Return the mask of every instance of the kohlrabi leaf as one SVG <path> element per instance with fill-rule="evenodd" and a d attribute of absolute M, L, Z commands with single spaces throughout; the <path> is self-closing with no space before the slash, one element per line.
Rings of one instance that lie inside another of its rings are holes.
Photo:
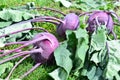
<path fill-rule="evenodd" d="M 79 29 L 75 31 L 71 31 L 72 32 L 70 35 L 70 31 L 69 31 L 66 32 L 68 39 L 68 47 L 71 47 L 73 49 L 74 53 L 73 52 L 74 56 L 75 56 L 73 61 L 74 61 L 73 65 L 74 64 L 75 71 L 76 71 L 75 75 L 77 75 L 79 70 L 83 67 L 85 61 L 85 57 L 88 49 L 88 35 L 86 30 L 84 29 L 79 28 Z M 74 44 L 70 46 L 71 43 L 72 43 Z"/>
<path fill-rule="evenodd" d="M 87 71 L 86 77 L 87 76 L 89 80 L 100 80 L 103 72 L 101 68 L 97 66 L 91 65 Z"/>
<path fill-rule="evenodd" d="M 96 67 L 94 65 L 87 73 L 88 79 L 91 80 L 92 80 L 96 72 Z"/>
<path fill-rule="evenodd" d="M 72 68 L 74 67 L 76 69 L 73 71 L 77 72 L 74 74 L 77 74 L 79 70 L 83 67 L 85 60 L 86 53 L 88 49 L 88 35 L 86 30 L 85 29 L 81 29 L 81 28 L 75 31 L 71 31 L 69 29 L 66 33 L 67 40 L 63 43 L 56 49 L 54 53 L 55 59 L 57 66 L 59 66 L 59 68 L 52 72 L 51 75 L 55 80 L 67 80 L 67 79 Z M 60 73 L 64 74 L 63 76 L 55 75 L 56 74 L 60 74 Z"/>
<path fill-rule="evenodd" d="M 63 43 L 55 50 L 54 55 L 55 56 L 55 61 L 56 61 L 57 66 L 59 66 L 60 67 L 60 70 L 59 69 L 55 70 L 51 75 L 55 80 L 66 80 L 68 78 L 68 76 L 72 68 L 72 60 L 71 60 L 70 55 L 72 54 L 69 52 L 69 50 L 66 49 L 67 48 L 67 45 L 66 42 Z M 53 76 L 53 74 L 56 74 L 56 76 Z M 63 74 L 66 74 L 66 75 L 63 75 Z M 68 66 L 69 66 L 69 67 Z M 61 74 L 62 73 L 62 74 Z M 58 75 L 57 75 L 58 74 Z M 63 75 L 63 76 L 62 75 Z"/>
<path fill-rule="evenodd" d="M 24 11 L 15 10 L 9 9 L 2 9 L 4 10 L 0 11 L 0 20 L 1 18 L 0 25 L 0 35 L 6 34 L 16 31 L 21 30 L 27 28 L 31 28 L 32 26 L 31 22 L 19 22 L 21 21 L 27 20 L 34 17 L 34 15 Z M 0 43 L 3 43 L 1 44 L 8 42 L 13 42 L 14 41 L 15 42 L 18 37 L 21 41 L 23 38 L 27 38 L 23 36 L 25 35 L 22 35 L 22 33 L 24 33 L 28 34 L 30 32 L 28 31 L 23 31 L 25 32 L 15 34 L 13 35 L 9 35 L 9 37 L 4 38 L 6 37 L 4 37 L 0 39 L 1 42 Z M 18 23 L 13 24 L 15 23 L 13 22 L 18 22 Z M 27 37 L 30 37 L 29 34 Z M 22 39 L 19 38 L 21 38 L 22 36 Z"/>
<path fill-rule="evenodd" d="M 102 0 L 95 0 L 97 1 L 91 0 L 78 0 L 80 1 L 76 1 L 71 5 L 77 8 L 79 8 L 83 10 L 84 11 L 89 11 L 98 10 L 102 7 L 104 7 L 102 6 L 106 7 L 106 3 Z"/>
<path fill-rule="evenodd" d="M 103 73 L 105 67 L 107 63 L 107 56 L 106 58 L 107 52 L 106 44 L 107 40 L 106 35 L 106 30 L 105 26 L 99 26 L 97 30 L 90 36 L 90 41 L 89 48 L 86 58 L 87 58 L 84 65 L 86 67 L 82 67 L 85 68 L 86 72 L 86 73 L 80 75 L 88 76 L 86 77 L 90 80 L 100 80 Z"/>
<path fill-rule="evenodd" d="M 93 55 L 91 57 L 91 61 L 94 61 L 96 64 L 102 61 L 102 58 L 103 60 L 106 54 L 105 50 L 106 48 L 106 40 L 107 42 L 106 33 L 106 29 L 104 27 L 106 26 L 102 26 L 97 28 L 99 29 L 95 32 L 94 33 L 91 37 L 91 42 L 90 46 L 91 44 L 89 51 L 90 56 L 92 53 Z"/>
<path fill-rule="evenodd" d="M 13 63 L 9 62 L 5 63 L 0 65 L 0 76 L 4 73 L 7 71 L 5 70 L 9 71 L 11 71 L 9 70 L 13 67 Z"/>
<path fill-rule="evenodd" d="M 53 0 L 56 2 L 61 2 L 63 5 L 64 6 L 68 8 L 69 7 L 73 4 L 66 0 Z"/>
<path fill-rule="evenodd" d="M 24 20 L 27 20 L 34 17 L 34 15 L 32 14 L 23 12 L 22 16 Z"/>
<path fill-rule="evenodd" d="M 109 60 L 106 68 L 105 75 L 106 79 L 113 80 L 113 77 L 117 78 L 115 79 L 118 80 L 120 79 L 120 76 L 118 72 L 120 71 L 120 40 L 112 40 L 107 42 L 108 46 L 108 51 L 109 49 L 108 53 L 109 51 L 108 56 L 109 54 Z"/>
<path fill-rule="evenodd" d="M 58 68 L 56 69 L 52 72 L 48 74 L 55 80 L 67 80 L 67 77 L 65 76 L 68 76 L 67 72 L 62 68 Z"/>
<path fill-rule="evenodd" d="M 0 29 L 0 35 L 6 34 L 16 31 L 21 30 L 27 28 L 31 28 L 32 26 L 33 25 L 29 22 L 25 22 L 27 23 L 20 23 L 14 24 L 10 26 L 8 26 L 4 28 Z M 9 36 L 9 37 L 4 38 L 4 37 L 0 39 L 2 42 L 15 42 L 17 38 L 19 38 L 23 36 L 22 33 L 28 33 L 29 31 L 30 30 L 22 32 L 16 34 L 10 35 Z"/>
<path fill-rule="evenodd" d="M 30 18 L 31 18 L 35 17 L 29 13 L 16 10 L 6 9 L 2 10 L 4 11 L 0 11 L 0 18 L 3 20 L 15 22 L 23 21 L 21 20 L 25 19 L 26 20 Z M 26 17 L 26 15 L 27 15 L 27 16 Z"/>
<path fill-rule="evenodd" d="M 11 23 L 12 25 L 12 21 L 8 21 L 8 22 L 1 21 L 0 24 L 0 29 L 10 25 Z"/>

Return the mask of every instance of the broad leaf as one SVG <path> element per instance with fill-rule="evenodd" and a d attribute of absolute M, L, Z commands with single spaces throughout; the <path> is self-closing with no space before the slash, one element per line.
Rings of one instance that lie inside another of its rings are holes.
<path fill-rule="evenodd" d="M 33 15 L 29 13 L 16 10 L 5 9 L 2 11 L 0 11 L 0 18 L 4 20 L 9 21 L 18 22 L 23 20 L 23 19 L 27 20 L 27 19 L 35 17 Z M 26 15 L 27 15 L 27 16 L 26 17 Z"/>
<path fill-rule="evenodd" d="M 98 10 L 102 7 L 104 7 L 105 10 L 106 6 L 106 2 L 105 4 L 104 0 L 80 0 L 76 1 L 73 1 L 75 2 L 71 5 L 77 8 L 79 8 L 83 10 L 84 11 L 89 11 Z"/>
<path fill-rule="evenodd" d="M 93 54 L 91 58 L 91 61 L 94 61 L 96 64 L 102 61 L 103 61 L 104 58 L 106 54 L 105 48 L 106 50 L 106 40 L 107 42 L 106 37 L 106 29 L 104 27 L 106 26 L 102 26 L 100 27 L 99 27 L 97 31 L 92 35 L 91 40 L 91 45 L 89 51 L 90 56 L 92 54 Z"/>
<path fill-rule="evenodd" d="M 120 71 L 120 40 L 114 40 L 106 42 L 108 43 L 108 47 L 109 53 L 108 52 L 109 58 L 108 65 L 107 65 L 105 73 L 105 77 L 110 80 L 113 80 L 113 76 L 114 77 L 118 80 L 120 79 L 120 74 L 119 76 L 118 71 Z"/>
<path fill-rule="evenodd" d="M 70 45 L 71 40 L 70 42 L 71 39 L 75 39 L 77 41 L 71 41 L 74 43 L 74 45 L 71 46 L 76 46 L 76 50 L 75 54 L 73 53 L 75 57 L 74 60 L 74 66 L 76 73 L 75 74 L 77 75 L 79 70 L 83 67 L 85 60 L 86 53 L 88 49 L 88 35 L 86 30 L 84 29 L 79 28 L 78 30 L 74 31 L 73 32 L 74 36 L 75 34 L 76 39 L 71 37 L 70 36 L 68 40 L 70 41 L 69 43 Z M 75 44 L 75 42 L 76 42 L 78 43 Z"/>
<path fill-rule="evenodd" d="M 54 80 L 57 80 L 59 77 L 59 80 L 66 80 L 67 79 L 70 72 L 72 68 L 72 61 L 70 57 L 71 53 L 66 49 L 67 46 L 65 41 L 64 43 L 59 46 L 55 51 L 54 53 L 56 64 L 62 69 L 57 71 L 57 72 L 59 75 L 62 71 L 62 73 L 67 75 L 63 76 L 65 77 L 61 76 L 57 75 L 58 76 L 52 77 L 56 79 Z M 54 72 L 53 74 L 55 74 Z M 69 66 L 69 67 L 68 68 L 68 66 Z M 55 72 L 56 72 L 56 71 L 55 70 Z M 63 71 L 64 71 L 64 72 L 63 73 Z M 62 74 L 61 73 L 61 75 L 62 75 Z M 52 76 L 52 75 L 51 74 L 51 76 Z"/>
<path fill-rule="evenodd" d="M 66 32 L 67 40 L 56 49 L 54 53 L 55 59 L 55 60 L 57 64 L 61 70 L 55 69 L 57 70 L 53 71 L 51 76 L 56 80 L 58 79 L 59 80 L 67 80 L 69 74 L 73 66 L 75 69 L 76 74 L 75 72 L 76 75 L 78 71 L 82 68 L 85 61 L 86 51 L 87 53 L 88 47 L 88 37 L 87 33 L 85 29 L 81 29 L 81 28 L 75 31 L 71 31 L 69 30 Z M 63 76 L 62 77 L 57 75 L 55 76 L 53 76 L 57 71 L 57 74 L 63 73 L 65 75 Z M 65 70 L 62 70 L 63 69 Z"/>

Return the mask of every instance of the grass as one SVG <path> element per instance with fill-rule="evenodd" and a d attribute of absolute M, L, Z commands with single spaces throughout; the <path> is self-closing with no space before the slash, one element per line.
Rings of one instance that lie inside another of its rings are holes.
<path fill-rule="evenodd" d="M 13 7 L 24 5 L 29 2 L 35 2 L 36 6 L 41 6 L 54 8 L 58 10 L 64 11 L 64 13 L 68 13 L 70 9 L 69 10 L 65 8 L 60 8 L 60 7 L 59 3 L 54 3 L 53 0 L 2 0 L 0 3 L 0 8 L 4 7 L 8 8 Z M 53 65 L 49 65 L 49 66 L 45 64 L 41 66 L 34 71 L 29 75 L 22 80 L 52 80 L 52 78 L 47 74 L 52 71 L 57 67 Z M 32 68 L 32 67 L 34 63 L 34 62 L 31 58 L 27 58 L 29 59 L 24 60 L 14 71 L 12 74 L 12 77 L 11 75 L 10 79 L 19 78 L 19 76 L 20 76 L 31 68 Z M 48 23 L 41 23 L 39 24 L 35 23 L 36 26 L 42 27 L 46 29 L 50 32 L 57 36 L 59 35 L 56 35 L 56 26 L 52 24 Z M 50 16 L 54 16 L 61 17 L 61 15 L 50 11 L 41 11 L 40 9 L 39 13 L 40 11 L 40 14 L 48 15 Z M 4 73 L 0 78 L 4 79 L 8 74 L 9 73 Z M 17 46 L 12 46 L 8 47 L 5 48 L 9 49 L 12 49 L 16 47 Z M 69 79 L 67 80 L 75 80 L 75 78 L 73 77 L 69 77 Z M 17 58 L 17 59 L 11 61 L 15 62 L 19 60 L 21 58 Z M 64 39 L 61 39 L 59 36 L 59 40 L 62 40 Z M 72 8 L 71 10 L 73 10 Z"/>

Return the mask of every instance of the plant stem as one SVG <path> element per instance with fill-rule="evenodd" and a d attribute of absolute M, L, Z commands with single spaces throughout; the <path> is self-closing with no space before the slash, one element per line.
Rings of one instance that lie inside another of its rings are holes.
<path fill-rule="evenodd" d="M 91 12 L 87 12 L 80 14 L 79 13 L 79 17 L 80 17 L 84 15 L 92 13 L 94 11 L 89 11 Z"/>
<path fill-rule="evenodd" d="M 27 43 L 15 49 L 11 50 L 10 51 L 3 54 L 0 54 L 0 57 L 2 57 L 16 51 L 29 45 L 37 42 L 42 40 L 49 39 L 47 40 L 52 41 L 48 38 L 50 37 L 44 36 L 41 37 L 37 39 L 33 39 L 35 40 L 30 41 Z"/>
<path fill-rule="evenodd" d="M 4 54 L 5 52 L 9 52 L 11 50 L 0 50 L 0 52 Z M 17 53 L 23 51 L 21 49 L 19 49 L 21 50 L 13 51 Z"/>
<path fill-rule="evenodd" d="M 40 16 L 38 17 L 34 18 L 36 19 L 31 20 L 31 22 L 36 22 L 33 20 L 38 20 L 39 21 L 41 19 L 46 19 L 49 20 L 47 19 L 53 20 L 60 21 L 58 22 L 64 23 L 64 21 L 60 19 L 54 17 L 46 16 Z"/>
<path fill-rule="evenodd" d="M 28 42 L 29 41 L 22 41 L 18 42 L 15 42 L 5 43 L 5 46 L 16 44 L 24 44 Z"/>
<path fill-rule="evenodd" d="M 65 15 L 67 15 L 62 12 L 58 10 L 51 8 L 41 7 L 37 7 L 35 8 L 31 8 L 33 9 L 37 9 L 37 10 L 41 9 L 54 11 L 59 13 L 65 16 Z"/>
<path fill-rule="evenodd" d="M 9 80 L 10 77 L 13 72 L 18 65 L 24 60 L 31 55 L 29 55 L 29 54 L 25 56 L 17 62 L 8 75 L 5 80 Z"/>
<path fill-rule="evenodd" d="M 24 75 L 20 76 L 20 79 L 22 79 L 26 76 L 32 72 L 38 67 L 42 64 L 41 63 L 37 63 L 36 65 L 32 67 L 29 71 L 27 71 Z"/>
<path fill-rule="evenodd" d="M 0 61 L 0 64 L 2 64 L 6 62 L 19 57 L 25 55 L 35 53 L 42 53 L 42 49 L 40 48 L 41 49 L 36 49 L 29 51 L 23 51 L 16 54 L 12 56 L 7 58 Z"/>
<path fill-rule="evenodd" d="M 44 20 L 36 19 L 31 22 L 49 22 L 54 24 L 59 25 L 59 22 L 58 22 L 51 20 Z"/>
<path fill-rule="evenodd" d="M 15 34 L 20 32 L 28 30 L 36 29 L 39 30 L 37 29 L 42 30 L 44 30 L 42 31 L 49 32 L 43 28 L 39 27 L 34 27 L 32 28 L 28 28 L 20 30 L 6 34 L 1 35 L 0 38 L 11 35 L 11 34 Z"/>

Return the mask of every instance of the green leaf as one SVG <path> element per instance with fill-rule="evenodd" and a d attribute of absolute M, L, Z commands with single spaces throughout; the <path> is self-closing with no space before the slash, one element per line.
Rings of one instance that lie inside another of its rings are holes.
<path fill-rule="evenodd" d="M 34 15 L 29 13 L 23 12 L 22 16 L 24 20 L 27 20 L 31 18 L 34 18 Z"/>
<path fill-rule="evenodd" d="M 94 49 L 95 50 L 99 51 L 100 50 L 104 48 L 105 48 L 106 42 L 106 32 L 104 28 L 100 28 L 102 27 L 106 27 L 104 26 L 102 26 L 98 28 L 97 32 L 94 32 L 96 33 L 92 35 L 92 37 L 91 44 Z"/>
<path fill-rule="evenodd" d="M 86 30 L 85 29 L 81 29 L 81 28 L 75 31 L 67 30 L 66 33 L 67 40 L 62 43 L 55 51 L 54 53 L 56 64 L 57 62 L 57 66 L 60 66 L 58 67 L 62 69 L 59 72 L 58 69 L 52 73 L 52 76 L 55 80 L 67 80 L 69 74 L 73 66 L 74 66 L 76 73 L 83 67 L 85 60 L 86 53 L 88 49 L 88 35 Z M 62 73 L 65 75 L 63 76 L 62 77 L 57 75 L 58 76 L 53 76 L 55 74 L 60 74 L 58 73 Z M 58 71 L 57 72 L 57 73 L 54 72 Z M 62 70 L 63 69 L 65 70 Z"/>
<path fill-rule="evenodd" d="M 97 67 L 93 66 L 90 71 L 87 72 L 87 75 L 89 80 L 93 80 L 93 78 L 96 72 L 96 68 Z"/>
<path fill-rule="evenodd" d="M 2 29 L 0 29 L 0 35 L 6 34 L 16 31 L 21 30 L 27 28 L 32 28 L 32 24 L 29 22 L 25 22 L 27 23 L 20 23 L 14 24 L 10 26 L 6 27 Z M 10 35 L 8 36 L 10 37 L 5 38 L 1 38 L 1 40 L 0 38 L 1 42 L 15 42 L 17 37 L 18 38 L 19 38 L 23 36 L 22 33 L 27 33 L 31 30 L 26 30 L 28 31 L 24 31 L 16 34 Z"/>
<path fill-rule="evenodd" d="M 102 26 L 97 28 L 99 29 L 93 34 L 91 38 L 91 42 L 89 52 L 90 55 L 93 54 L 91 57 L 91 61 L 95 62 L 96 64 L 103 61 L 106 54 L 106 40 L 107 42 L 106 33 L 106 29 L 104 27 L 106 26 Z"/>
<path fill-rule="evenodd" d="M 86 75 L 87 76 L 89 80 L 100 80 L 103 73 L 105 66 L 106 68 L 107 60 L 107 56 L 106 58 L 107 53 L 106 44 L 107 40 L 106 35 L 106 27 L 101 25 L 102 26 L 99 26 L 97 30 L 89 37 L 91 37 L 90 41 L 90 45 L 87 57 L 85 67 L 83 67 L 87 70 Z"/>
<path fill-rule="evenodd" d="M 0 18 L 7 21 L 11 21 L 9 20 L 17 22 L 22 20 L 22 13 L 18 12 L 20 11 L 12 10 L 4 10 L 0 12 Z"/>
<path fill-rule="evenodd" d="M 63 78 L 62 76 L 58 77 L 61 79 L 59 80 L 65 80 L 67 79 L 70 72 L 72 68 L 72 61 L 70 57 L 71 53 L 66 49 L 67 46 L 65 41 L 64 43 L 59 46 L 55 51 L 54 54 L 56 63 L 59 67 L 63 68 L 66 72 L 65 71 L 66 76 L 64 76 L 64 79 Z M 56 78 L 55 80 L 57 80 Z M 69 66 L 69 67 L 68 68 L 68 66 Z"/>
<path fill-rule="evenodd" d="M 57 69 L 50 73 L 48 74 L 55 80 L 67 80 L 67 77 L 65 76 L 68 76 L 67 72 L 62 68 L 57 68 Z"/>
<path fill-rule="evenodd" d="M 0 20 L 1 18 L 0 27 L 0 35 L 6 34 L 16 31 L 21 30 L 27 28 L 31 28 L 32 26 L 32 24 L 31 23 L 26 21 L 27 22 L 21 22 L 19 21 L 21 21 L 29 19 L 34 17 L 34 15 L 26 12 L 25 11 L 21 11 L 8 9 L 2 9 L 4 10 L 0 11 Z M 11 35 L 9 35 L 9 37 L 4 38 L 6 37 L 0 38 L 0 43 L 3 43 L 1 44 L 8 42 L 16 42 L 17 39 L 21 40 L 27 37 L 27 39 L 32 37 L 30 36 L 32 35 L 28 35 L 26 36 L 25 34 L 26 37 L 23 36 L 22 33 L 30 34 L 29 31 L 31 30 L 29 30 L 15 34 Z M 11 24 L 15 22 L 20 22 L 19 23 Z M 22 39 L 20 39 L 21 38 L 22 36 Z"/>
<path fill-rule="evenodd" d="M 24 20 L 22 19 L 28 20 L 26 19 L 32 18 L 35 16 L 29 13 L 16 10 L 6 9 L 2 10 L 4 11 L 0 11 L 0 18 L 4 20 L 9 21 L 18 22 Z"/>
<path fill-rule="evenodd" d="M 64 5 L 63 6 L 67 7 L 67 8 L 71 6 L 71 3 L 69 1 L 65 0 L 53 0 L 56 2 L 60 2 Z"/>
<path fill-rule="evenodd" d="M 13 66 L 13 63 L 9 62 L 5 63 L 0 65 L 0 77 L 4 72 L 5 74 L 7 68 L 8 72 Z"/>
<path fill-rule="evenodd" d="M 84 29 L 79 28 L 78 30 L 74 31 L 73 32 L 74 36 L 75 34 L 76 39 L 71 37 L 69 37 L 69 41 L 70 39 L 74 39 L 77 41 L 73 41 L 74 43 L 77 42 L 77 44 L 71 46 L 76 46 L 76 51 L 74 55 L 75 55 L 74 62 L 74 66 L 76 73 L 75 74 L 77 75 L 79 70 L 84 66 L 85 59 L 88 48 L 88 35 L 86 30 Z M 71 41 L 70 40 L 70 42 L 71 42 Z"/>
<path fill-rule="evenodd" d="M 89 68 L 86 74 L 86 76 L 87 76 L 89 80 L 101 80 L 101 78 L 103 71 L 102 72 L 101 68 L 97 67 L 99 66 L 92 65 L 91 64 L 90 69 Z"/>
<path fill-rule="evenodd" d="M 104 74 L 106 78 L 106 79 L 113 80 L 113 76 L 114 77 L 118 80 L 120 79 L 120 74 L 119 76 L 118 71 L 120 71 L 120 40 L 112 40 L 107 42 L 108 44 L 109 56 L 109 60 L 107 65 L 106 70 Z"/>
<path fill-rule="evenodd" d="M 83 10 L 84 11 L 88 11 L 99 10 L 102 6 L 105 10 L 106 5 L 107 5 L 105 1 L 103 0 L 80 0 L 78 1 L 74 1 L 74 4 L 73 2 L 72 6 Z"/>
<path fill-rule="evenodd" d="M 1 21 L 0 24 L 0 28 L 3 28 L 10 25 L 11 24 L 13 23 L 11 21 L 5 22 Z"/>

